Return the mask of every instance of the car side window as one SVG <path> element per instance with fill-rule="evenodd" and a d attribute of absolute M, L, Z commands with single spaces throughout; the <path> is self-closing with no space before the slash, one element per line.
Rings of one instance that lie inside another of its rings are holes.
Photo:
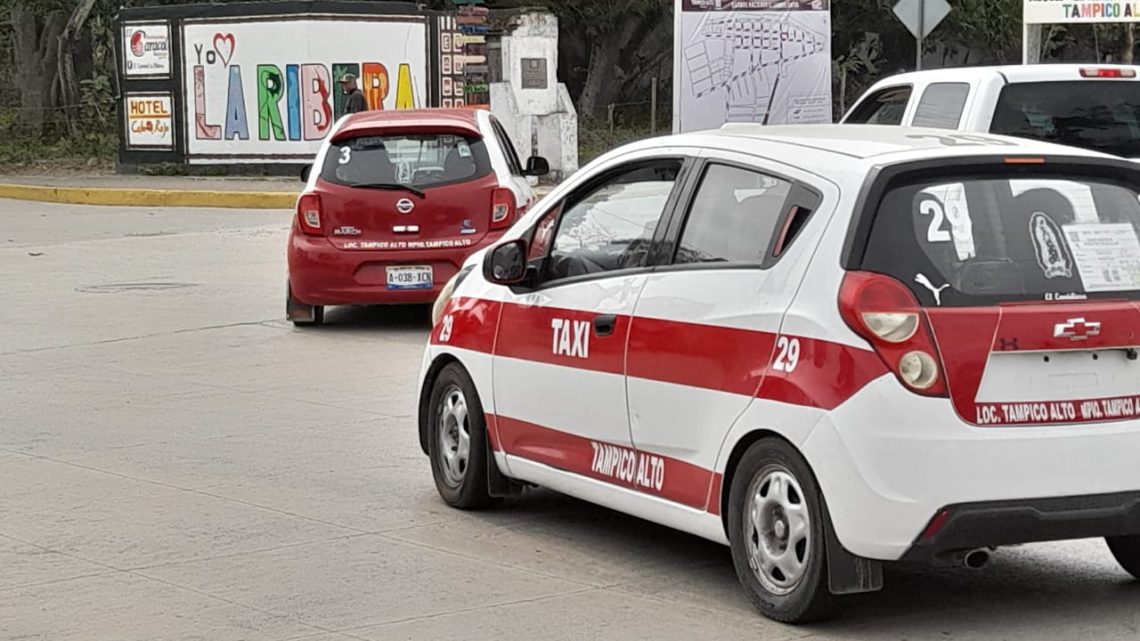
<path fill-rule="evenodd" d="M 497 119 L 492 119 L 491 122 L 493 131 L 506 157 L 511 174 L 515 176 L 522 176 L 524 172 L 517 152 L 510 138 L 505 129 Z"/>
<path fill-rule="evenodd" d="M 664 213 L 682 166 L 681 159 L 644 162 L 610 175 L 601 182 L 588 187 L 584 193 L 568 198 L 552 242 L 543 280 L 549 281 L 578 276 L 645 266 L 655 233 Z"/>
<path fill-rule="evenodd" d="M 901 125 L 912 90 L 910 86 L 901 86 L 882 89 L 861 102 L 844 122 L 858 124 Z"/>
<path fill-rule="evenodd" d="M 969 83 L 933 83 L 926 88 L 917 106 L 912 125 L 916 127 L 925 127 L 951 129 L 957 129 L 963 113 L 970 88 Z"/>
<path fill-rule="evenodd" d="M 711 164 L 707 168 L 691 205 L 674 258 L 674 264 L 715 263 L 762 264 L 783 213 L 792 187 L 791 182 L 755 171 L 727 165 Z"/>

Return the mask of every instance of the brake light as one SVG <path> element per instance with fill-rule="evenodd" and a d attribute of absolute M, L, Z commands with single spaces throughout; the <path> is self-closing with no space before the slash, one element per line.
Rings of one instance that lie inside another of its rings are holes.
<path fill-rule="evenodd" d="M 1136 71 L 1133 69 L 1109 68 L 1102 68 L 1086 67 L 1080 69 L 1081 76 L 1087 78 L 1132 78 L 1136 77 Z"/>
<path fill-rule="evenodd" d="M 924 313 L 913 293 L 897 280 L 881 274 L 861 272 L 848 272 L 840 288 L 839 305 L 842 317 L 851 329 L 869 341 L 874 350 L 901 382 L 917 393 L 929 396 L 948 396 L 935 340 Z"/>
<path fill-rule="evenodd" d="M 305 194 L 300 197 L 297 207 L 298 224 L 302 232 L 308 235 L 319 235 L 322 233 L 321 218 L 322 213 L 320 195 L 316 194 Z"/>
<path fill-rule="evenodd" d="M 500 229 L 508 227 L 514 222 L 516 214 L 516 201 L 514 193 L 510 189 L 498 188 L 492 192 L 491 219 L 490 225 L 491 229 Z"/>

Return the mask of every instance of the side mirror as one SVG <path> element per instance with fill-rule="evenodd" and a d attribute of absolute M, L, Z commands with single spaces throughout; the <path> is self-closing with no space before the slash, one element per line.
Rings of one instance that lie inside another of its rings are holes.
<path fill-rule="evenodd" d="M 544 176 L 550 173 L 550 169 L 549 162 L 544 157 L 538 156 L 533 156 L 528 159 L 524 173 L 527 176 Z"/>
<path fill-rule="evenodd" d="M 514 285 L 522 282 L 526 277 L 527 271 L 526 267 L 527 243 L 524 239 L 517 239 L 498 246 L 487 253 L 483 265 L 483 273 L 486 280 L 501 285 Z"/>
<path fill-rule="evenodd" d="M 300 180 L 303 182 L 308 182 L 311 174 L 312 169 L 312 165 L 305 165 L 300 172 Z"/>

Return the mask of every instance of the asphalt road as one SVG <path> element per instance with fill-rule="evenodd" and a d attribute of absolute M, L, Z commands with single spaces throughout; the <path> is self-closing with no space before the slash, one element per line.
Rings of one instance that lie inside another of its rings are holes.
<path fill-rule="evenodd" d="M 414 432 L 415 377 L 427 329 L 427 310 L 335 310 L 327 328 L 297 331 L 282 320 L 287 212 L 116 210 L 0 201 L 0 640 L 124 641 L 265 639 L 488 640 L 945 639 L 1108 640 L 1140 637 L 1140 587 L 1116 566 L 1100 540 L 1001 549 L 986 570 L 890 568 L 885 592 L 848 599 L 842 617 L 823 626 L 792 628 L 756 616 L 739 592 L 726 548 L 540 490 L 493 511 L 471 515 L 447 509 L 438 499 Z"/>

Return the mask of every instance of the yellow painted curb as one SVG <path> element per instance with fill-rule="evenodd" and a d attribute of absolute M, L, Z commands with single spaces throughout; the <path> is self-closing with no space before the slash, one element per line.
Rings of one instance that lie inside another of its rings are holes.
<path fill-rule="evenodd" d="M 53 187 L 0 183 L 0 198 L 69 204 L 108 206 L 132 206 L 198 208 L 275 209 L 293 209 L 298 193 L 286 192 L 211 191 L 113 188 L 87 188 Z"/>

